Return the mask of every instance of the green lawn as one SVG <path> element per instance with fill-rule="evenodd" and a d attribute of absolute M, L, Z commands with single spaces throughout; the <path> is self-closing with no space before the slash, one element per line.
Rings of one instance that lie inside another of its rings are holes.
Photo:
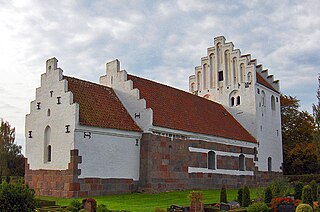
<path fill-rule="evenodd" d="M 98 204 L 103 204 L 107 205 L 107 208 L 113 210 L 124 210 L 140 212 L 147 212 L 154 211 L 155 208 L 162 208 L 164 209 L 168 207 L 172 204 L 175 204 L 183 206 L 187 206 L 190 204 L 188 197 L 190 191 L 176 191 L 174 192 L 167 192 L 155 194 L 146 194 L 138 193 L 118 195 L 100 196 L 92 197 L 96 200 Z M 215 203 L 219 202 L 220 190 L 204 190 L 203 193 L 204 199 L 204 203 Z M 65 206 L 70 204 L 69 203 L 74 199 L 46 197 L 41 196 L 39 198 L 47 200 L 54 200 L 59 205 Z M 228 201 L 236 200 L 237 196 L 237 190 L 227 190 L 228 197 Z M 260 187 L 256 189 L 250 189 L 251 193 L 251 199 L 257 198 L 259 194 L 262 190 Z M 83 198 L 77 198 L 81 201 Z"/>

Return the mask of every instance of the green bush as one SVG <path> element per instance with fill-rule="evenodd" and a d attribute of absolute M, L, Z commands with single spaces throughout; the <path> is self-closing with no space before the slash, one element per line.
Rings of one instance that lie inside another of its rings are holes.
<path fill-rule="evenodd" d="M 314 180 L 319 183 L 320 183 L 320 174 L 309 174 L 307 175 L 286 175 L 286 176 L 289 180 L 291 182 L 300 181 L 304 183 L 308 183 L 313 180 Z"/>
<path fill-rule="evenodd" d="M 99 204 L 96 209 L 96 212 L 108 212 L 107 206 L 103 204 Z"/>
<path fill-rule="evenodd" d="M 226 185 L 223 185 L 221 189 L 220 196 L 220 203 L 223 202 L 223 203 L 227 203 L 227 196 Z"/>
<path fill-rule="evenodd" d="M 294 199 L 296 200 L 300 199 L 301 201 L 302 193 L 302 192 L 304 185 L 302 182 L 299 181 L 295 183 L 294 190 Z"/>
<path fill-rule="evenodd" d="M 290 186 L 288 180 L 289 179 L 282 177 L 284 178 L 279 178 L 272 181 L 269 185 L 272 191 L 273 197 L 285 197 L 289 195 L 290 190 Z"/>
<path fill-rule="evenodd" d="M 241 205 L 243 205 L 243 188 L 239 188 L 238 190 L 237 197 L 237 202 Z"/>
<path fill-rule="evenodd" d="M 313 206 L 312 194 L 311 187 L 308 185 L 307 185 L 303 187 L 302 196 L 302 202 L 306 204 L 310 204 L 308 205 Z"/>
<path fill-rule="evenodd" d="M 311 206 L 307 204 L 301 204 L 297 206 L 296 211 L 297 212 L 312 212 L 313 210 Z"/>
<path fill-rule="evenodd" d="M 68 207 L 67 206 L 67 211 L 76 212 L 80 211 L 82 207 L 82 203 L 78 200 L 74 199 L 74 201 L 73 199 Z"/>
<path fill-rule="evenodd" d="M 34 190 L 30 189 L 26 186 L 22 184 L 9 184 L 5 182 L 3 182 L 0 186 L 0 211 L 9 211 L 13 212 L 18 211 L 16 212 L 25 211 L 34 211 L 35 207 Z"/>
<path fill-rule="evenodd" d="M 312 199 L 313 201 L 317 201 L 318 199 L 318 186 L 315 180 L 312 180 L 309 185 L 310 185 L 311 189 L 311 193 Z"/>
<path fill-rule="evenodd" d="M 241 206 L 245 207 L 248 207 L 251 203 L 250 195 L 250 191 L 248 187 L 246 186 L 244 186 L 243 191 L 243 199 L 242 197 L 243 205 Z"/>
<path fill-rule="evenodd" d="M 247 208 L 247 212 L 268 212 L 269 210 L 269 209 L 267 205 L 267 204 L 260 202 L 256 203 L 255 203 L 251 205 Z"/>
<path fill-rule="evenodd" d="M 264 201 L 266 203 L 271 203 L 273 197 L 271 188 L 269 187 L 268 186 L 265 190 Z"/>

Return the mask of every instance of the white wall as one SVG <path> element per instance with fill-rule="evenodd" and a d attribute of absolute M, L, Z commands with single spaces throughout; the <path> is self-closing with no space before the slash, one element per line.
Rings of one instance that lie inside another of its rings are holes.
<path fill-rule="evenodd" d="M 73 96 L 70 92 L 67 92 L 67 81 L 62 79 L 62 70 L 57 67 L 57 60 L 53 58 L 47 61 L 46 69 L 46 73 L 41 76 L 41 87 L 36 89 L 36 99 L 30 103 L 30 114 L 26 115 L 25 129 L 26 147 L 26 156 L 31 169 L 35 170 L 38 169 L 56 169 L 60 170 L 67 169 L 70 161 L 70 150 L 74 148 L 74 136 L 73 132 L 75 128 L 75 123 L 77 122 L 78 112 L 78 104 L 71 104 Z M 44 136 L 45 128 L 50 125 L 51 133 L 50 144 L 52 148 L 52 157 L 51 162 L 46 162 L 45 151 Z M 66 133 L 65 125 L 70 125 L 69 129 L 71 133 Z M 57 97 L 61 97 L 60 102 L 62 103 L 57 105 Z M 32 130 L 32 138 L 29 138 L 28 132 Z M 40 102 L 40 110 L 37 110 L 37 102 Z M 47 116 L 48 109 L 50 109 L 50 116 Z M 50 91 L 53 91 L 51 98 Z"/>
<path fill-rule="evenodd" d="M 140 147 L 140 141 L 141 133 L 99 128 L 83 126 L 78 126 L 75 133 L 75 148 L 79 150 L 79 155 L 82 156 L 82 162 L 79 166 L 81 173 L 80 178 L 90 177 L 107 178 L 129 178 L 135 180 L 139 180 L 139 169 Z M 91 138 L 88 137 L 84 138 L 84 132 L 91 132 Z"/>

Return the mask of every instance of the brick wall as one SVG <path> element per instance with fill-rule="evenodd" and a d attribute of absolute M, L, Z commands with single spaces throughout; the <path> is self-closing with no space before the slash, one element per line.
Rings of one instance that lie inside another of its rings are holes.
<path fill-rule="evenodd" d="M 217 143 L 194 140 L 181 140 L 177 139 L 173 140 L 169 138 L 145 133 L 142 137 L 140 143 L 140 176 L 139 189 L 148 192 L 157 192 L 171 190 L 198 189 L 211 189 L 220 188 L 224 183 L 230 188 L 236 188 L 244 184 L 251 186 L 263 186 L 276 177 L 282 176 L 282 173 L 264 172 L 258 172 L 254 164 L 253 158 L 245 158 L 245 166 L 247 171 L 254 171 L 254 176 L 239 176 L 208 173 L 188 173 L 188 167 L 196 167 L 207 168 L 207 153 L 189 152 L 189 147 L 195 147 L 199 148 L 210 149 L 227 152 L 251 154 L 254 155 L 254 149 L 221 144 Z M 238 157 L 226 156 L 217 155 L 217 168 L 223 169 L 239 170 L 239 162 Z"/>

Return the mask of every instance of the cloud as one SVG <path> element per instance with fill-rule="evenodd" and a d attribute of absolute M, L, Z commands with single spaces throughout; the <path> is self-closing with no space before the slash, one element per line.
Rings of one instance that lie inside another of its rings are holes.
<path fill-rule="evenodd" d="M 124 69 L 131 73 L 187 90 L 188 76 L 194 73 L 194 67 L 200 64 L 200 58 L 206 55 L 207 48 L 213 45 L 214 36 L 223 35 L 245 54 L 250 53 L 280 81 L 282 92 L 298 97 L 303 108 L 310 111 L 312 103 L 315 102 L 315 91 L 317 87 L 317 77 L 319 64 L 318 55 L 320 48 L 317 44 L 320 33 L 320 5 L 316 0 L 296 1 L 258 1 L 200 1 L 192 0 L 162 1 L 111 1 L 33 1 L 29 0 L 3 1 L 1 2 L 0 13 L 0 42 L 1 68 L 0 99 L 6 99 L 0 103 L 0 115 L 4 116 L 17 127 L 18 135 L 24 135 L 24 116 L 29 110 L 29 102 L 35 98 L 35 88 L 40 85 L 40 74 L 44 72 L 46 60 L 54 56 L 58 58 L 60 67 L 64 70 L 64 74 L 97 82 L 100 75 L 104 74 L 104 62 L 119 58 Z"/>

